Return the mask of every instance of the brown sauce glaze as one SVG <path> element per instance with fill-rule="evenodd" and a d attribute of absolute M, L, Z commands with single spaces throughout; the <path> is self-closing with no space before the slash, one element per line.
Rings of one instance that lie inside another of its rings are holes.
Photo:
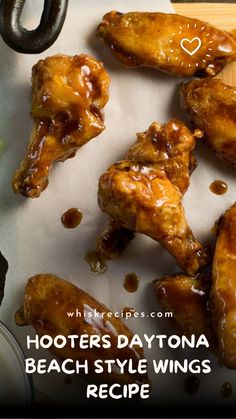
<path fill-rule="evenodd" d="M 139 284 L 139 280 L 138 276 L 134 273 L 130 273 L 126 275 L 123 284 L 124 288 L 129 292 L 132 293 L 137 291 Z"/>
<path fill-rule="evenodd" d="M 217 195 L 222 195 L 226 193 L 228 189 L 228 187 L 226 183 L 224 181 L 220 180 L 216 180 L 210 184 L 209 188 L 211 191 L 213 193 Z"/>
<path fill-rule="evenodd" d="M 184 389 L 187 394 L 191 395 L 195 395 L 197 392 L 199 388 L 200 382 L 199 378 L 193 375 L 189 375 L 184 381 Z"/>
<path fill-rule="evenodd" d="M 90 251 L 86 254 L 85 259 L 85 261 L 89 264 L 91 271 L 97 274 L 102 274 L 106 272 L 107 268 L 106 261 L 104 257 L 98 252 L 95 249 L 94 251 Z"/>
<path fill-rule="evenodd" d="M 231 397 L 232 393 L 232 387 L 231 383 L 227 382 L 225 382 L 221 387 L 221 395 L 223 398 L 227 398 Z"/>
<path fill-rule="evenodd" d="M 75 228 L 81 223 L 83 216 L 82 212 L 78 209 L 76 208 L 72 208 L 68 210 L 62 215 L 61 220 L 64 227 L 68 229 L 73 229 Z"/>

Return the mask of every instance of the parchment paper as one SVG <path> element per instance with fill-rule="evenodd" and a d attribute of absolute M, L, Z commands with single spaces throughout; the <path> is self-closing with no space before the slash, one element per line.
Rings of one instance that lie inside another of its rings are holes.
<path fill-rule="evenodd" d="M 172 12 L 170 2 L 166 0 L 70 0 L 67 18 L 60 37 L 52 47 L 41 55 L 28 56 L 15 53 L 0 40 L 1 55 L 0 72 L 0 138 L 4 140 L 6 148 L 0 159 L 0 248 L 9 263 L 4 301 L 0 311 L 0 318 L 14 333 L 28 357 L 51 358 L 46 351 L 26 351 L 26 335 L 31 328 L 18 328 L 14 322 L 14 314 L 22 303 L 24 288 L 28 278 L 35 274 L 46 272 L 53 273 L 74 283 L 114 310 L 119 310 L 126 306 L 133 307 L 138 311 L 150 312 L 159 310 L 152 291 L 152 279 L 179 271 L 172 257 L 154 241 L 138 235 L 120 259 L 109 263 L 107 273 L 98 277 L 92 273 L 84 259 L 85 254 L 94 248 L 96 235 L 101 231 L 106 219 L 97 205 L 97 179 L 110 164 L 122 158 L 128 147 L 135 142 L 135 133 L 146 130 L 153 121 L 165 122 L 172 117 L 185 118 L 180 108 L 177 88 L 180 80 L 151 69 L 129 70 L 116 60 L 110 51 L 95 35 L 96 28 L 104 14 L 113 9 L 124 12 L 133 10 Z M 32 126 L 29 116 L 30 109 L 31 67 L 38 59 L 57 53 L 75 54 L 88 53 L 102 60 L 111 77 L 110 100 L 105 109 L 106 129 L 101 135 L 90 142 L 79 151 L 76 157 L 56 166 L 51 174 L 49 186 L 39 199 L 32 200 L 14 194 L 11 188 L 11 179 L 26 151 Z M 199 239 L 208 242 L 211 238 L 210 230 L 216 219 L 235 201 L 235 170 L 216 158 L 203 146 L 198 146 L 196 153 L 199 165 L 192 176 L 190 187 L 184 199 L 184 203 L 189 224 Z M 200 391 L 193 399 L 183 391 L 184 375 L 158 375 L 152 379 L 153 389 L 150 399 L 142 403 L 148 404 L 152 401 L 159 405 L 198 403 L 206 399 L 215 403 L 223 403 L 220 393 L 220 387 L 224 381 L 235 379 L 235 373 L 219 366 L 214 358 L 205 352 L 201 356 L 212 358 L 213 373 L 201 377 Z M 74 379 L 70 386 L 65 384 L 63 375 L 36 375 L 34 377 L 35 388 L 47 394 L 52 403 L 85 403 L 82 380 Z M 127 322 L 135 333 L 159 334 L 167 331 L 167 325 L 163 319 L 131 319 Z M 62 214 L 71 207 L 78 207 L 83 213 L 83 222 L 77 230 L 65 230 L 60 220 Z M 42 1 L 30 2 L 24 16 L 28 27 L 36 27 Z M 138 291 L 133 294 L 127 293 L 122 284 L 125 274 L 135 272 L 141 279 Z M 154 347 L 151 352 L 144 348 L 148 361 L 161 357 L 180 358 L 185 356 L 185 351 L 160 351 Z M 225 180 L 230 188 L 225 196 L 214 196 L 209 190 L 209 184 L 217 178 Z M 191 351 L 192 358 L 200 356 L 197 351 Z"/>

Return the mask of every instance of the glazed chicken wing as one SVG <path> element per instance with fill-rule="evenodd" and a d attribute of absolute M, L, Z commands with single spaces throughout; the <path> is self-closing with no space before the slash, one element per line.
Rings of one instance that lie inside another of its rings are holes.
<path fill-rule="evenodd" d="M 104 129 L 104 121 L 102 110 L 108 100 L 109 77 L 104 68 L 102 63 L 86 55 L 74 56 L 57 55 L 39 61 L 32 69 L 32 110 L 31 115 L 34 121 L 34 126 L 27 154 L 16 173 L 13 180 L 13 188 L 15 192 L 19 192 L 28 197 L 34 198 L 39 197 L 42 191 L 47 187 L 49 174 L 52 167 L 57 161 L 63 161 L 75 155 L 76 151 L 91 139 L 99 135 Z"/>
<path fill-rule="evenodd" d="M 236 165 L 236 88 L 231 86 L 227 85 L 219 79 L 207 79 L 205 80 L 194 80 L 187 83 L 182 83 L 180 88 L 183 107 L 190 116 L 193 123 L 205 133 L 203 140 L 218 156 Z"/>
<path fill-rule="evenodd" d="M 171 277 L 167 277 L 155 281 L 153 285 L 156 298 L 164 311 L 168 311 L 173 313 L 173 317 L 172 320 L 180 326 L 182 332 L 188 335 L 195 334 L 198 338 L 202 333 L 206 336 L 212 350 L 216 352 L 217 348 L 216 339 L 214 334 L 213 325 L 209 304 L 210 295 L 211 277 L 200 273 L 197 277 L 191 277 L 181 274 Z"/>
<path fill-rule="evenodd" d="M 207 253 L 203 246 L 196 240 L 187 224 L 182 205 L 182 194 L 158 168 L 129 161 L 123 161 L 113 165 L 100 177 L 98 195 L 100 208 L 126 229 L 144 234 L 160 242 L 175 258 L 178 264 L 190 275 L 195 274 L 202 266 L 206 265 L 208 258 Z"/>
<path fill-rule="evenodd" d="M 168 178 L 179 190 L 182 194 L 188 189 L 190 175 L 196 166 L 196 162 L 193 155 L 193 151 L 195 144 L 195 140 L 194 136 L 182 122 L 174 119 L 163 125 L 154 122 L 147 131 L 137 134 L 137 141 L 129 150 L 125 157 L 128 160 L 132 162 L 150 166 L 159 170 L 165 174 Z M 108 223 L 104 231 L 97 237 L 97 250 L 108 259 L 112 259 L 121 255 L 135 234 L 129 229 L 125 229 L 123 225 L 119 226 L 118 220 L 111 218 Z M 199 132 L 196 131 L 194 135 L 199 136 Z"/>
<path fill-rule="evenodd" d="M 220 220 L 217 227 L 218 235 L 213 263 L 211 302 L 213 309 L 213 317 L 218 338 L 221 357 L 223 363 L 230 368 L 236 368 L 236 240 L 236 202 L 231 208 L 226 211 L 224 215 Z"/>
<path fill-rule="evenodd" d="M 96 335 L 100 337 L 107 335 L 111 344 L 110 348 L 104 349 L 101 342 L 99 347 L 94 346 L 89 349 L 82 349 L 75 339 L 75 348 L 71 347 L 70 342 L 63 348 L 51 347 L 50 352 L 62 360 L 69 359 L 83 361 L 88 360 L 90 374 L 95 376 L 94 367 L 94 361 L 98 359 L 104 360 L 109 359 L 119 360 L 132 359 L 134 367 L 136 369 L 139 359 L 144 358 L 144 353 L 142 348 L 138 347 L 134 349 L 127 346 L 124 348 L 117 348 L 117 336 L 120 334 L 125 335 L 130 341 L 134 335 L 129 328 L 123 323 L 119 317 L 106 315 L 112 311 L 91 296 L 71 283 L 50 274 L 41 274 L 30 278 L 25 290 L 23 313 L 16 313 L 16 320 L 19 325 L 32 325 L 39 336 L 48 335 L 54 338 L 59 335 L 65 336 L 74 335 L 79 337 L 84 334 L 89 336 Z M 127 371 L 123 375 L 118 373 L 115 366 L 114 371 L 110 374 L 100 374 L 100 376 L 107 381 L 114 381 L 122 384 L 149 380 L 145 374 L 132 374 Z M 77 312 L 82 314 L 78 316 L 71 317 L 66 314 L 69 312 Z"/>
<path fill-rule="evenodd" d="M 98 33 L 113 51 L 118 59 L 126 65 L 131 67 L 150 66 L 176 76 L 215 76 L 227 63 L 236 60 L 236 38 L 231 34 L 215 28 L 209 24 L 196 19 L 190 18 L 175 14 L 154 13 L 142 12 L 132 12 L 124 14 L 115 11 L 111 11 L 104 16 L 102 22 L 98 28 Z"/>

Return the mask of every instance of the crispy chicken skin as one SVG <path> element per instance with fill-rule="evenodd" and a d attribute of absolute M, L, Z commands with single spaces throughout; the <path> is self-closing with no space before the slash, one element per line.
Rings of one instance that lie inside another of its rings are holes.
<path fill-rule="evenodd" d="M 194 80 L 180 86 L 181 98 L 183 107 L 190 117 L 195 126 L 201 129 L 205 134 L 202 140 L 220 157 L 236 165 L 236 88 L 226 84 L 219 79 L 206 79 L 204 80 Z"/>
<path fill-rule="evenodd" d="M 217 227 L 218 235 L 213 262 L 212 284 L 211 295 L 211 302 L 213 313 L 213 317 L 215 325 L 215 329 L 218 337 L 221 357 L 222 362 L 229 368 L 236 368 L 236 282 L 236 244 L 235 240 L 236 236 L 236 202 L 231 208 L 227 210 L 223 216 L 221 217 Z"/>
<path fill-rule="evenodd" d="M 108 100 L 109 77 L 101 63 L 93 58 L 86 55 L 73 56 L 57 55 L 39 61 L 32 69 L 32 110 L 31 115 L 34 121 L 34 126 L 27 154 L 16 173 L 13 180 L 13 188 L 15 192 L 19 192 L 27 197 L 35 198 L 40 196 L 41 192 L 47 187 L 49 174 L 52 167 L 57 161 L 63 161 L 75 155 L 77 150 L 93 138 L 99 135 L 105 129 L 102 109 Z"/>
<path fill-rule="evenodd" d="M 202 333 L 206 336 L 212 350 L 216 351 L 217 347 L 212 320 L 209 304 L 211 280 L 210 275 L 199 274 L 197 277 L 191 277 L 181 274 L 170 277 L 166 277 L 154 281 L 153 285 L 156 298 L 164 311 L 169 311 L 173 313 L 173 318 L 170 319 L 180 327 L 183 333 L 188 335 L 195 334 L 198 338 Z"/>
<path fill-rule="evenodd" d="M 154 67 L 175 76 L 214 76 L 228 63 L 236 59 L 236 41 L 233 35 L 224 31 L 215 28 L 209 24 L 196 19 L 190 18 L 175 14 L 154 13 L 142 12 L 132 12 L 124 14 L 115 11 L 111 11 L 104 16 L 102 22 L 98 28 L 98 33 L 112 50 L 118 59 L 128 66 L 132 67 L 147 66 Z"/>
<path fill-rule="evenodd" d="M 201 267 L 205 266 L 208 260 L 207 253 L 202 244 L 197 241 L 187 224 L 182 205 L 182 195 L 176 186 L 174 186 L 164 173 L 157 168 L 147 164 L 146 165 L 132 162 L 126 160 L 113 165 L 100 177 L 98 197 L 100 208 L 126 229 L 144 234 L 160 242 L 175 258 L 184 271 L 191 275 L 196 273 Z"/>
<path fill-rule="evenodd" d="M 94 361 L 97 359 L 118 359 L 123 360 L 128 359 L 132 359 L 134 366 L 137 366 L 139 359 L 144 358 L 144 353 L 142 348 L 138 347 L 134 349 L 127 346 L 121 349 L 117 348 L 117 334 L 125 335 L 131 340 L 133 333 L 118 317 L 105 315 L 112 310 L 110 310 L 87 293 L 74 285 L 64 280 L 50 274 L 41 274 L 30 278 L 27 284 L 25 291 L 23 311 L 23 319 L 18 325 L 32 325 L 39 336 L 45 335 L 49 335 L 53 337 L 60 335 L 65 336 L 86 334 L 90 337 L 92 335 L 97 335 L 101 336 L 108 335 L 112 346 L 108 349 L 95 347 L 88 349 L 81 349 L 78 343 L 73 349 L 69 343 L 63 348 L 59 349 L 53 346 L 50 349 L 53 355 L 58 357 L 62 360 L 67 359 L 78 360 L 82 362 L 86 359 L 88 360 L 90 373 L 94 376 Z M 148 380 L 146 374 L 130 374 L 127 370 L 124 375 L 117 373 L 115 369 L 111 374 L 101 374 L 101 378 L 107 381 L 114 381 L 122 384 Z M 80 317 L 69 317 L 66 312 L 74 312 L 77 310 L 83 315 Z M 103 318 L 97 318 L 94 313 L 105 313 Z M 86 317 L 83 313 L 87 313 Z"/>

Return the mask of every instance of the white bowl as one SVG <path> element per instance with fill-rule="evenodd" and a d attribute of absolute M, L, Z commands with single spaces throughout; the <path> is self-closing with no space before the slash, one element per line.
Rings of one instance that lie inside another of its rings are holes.
<path fill-rule="evenodd" d="M 0 397 L 0 406 L 18 406 L 23 407 L 30 406 L 32 402 L 33 391 L 32 380 L 25 372 L 25 361 L 24 355 L 17 341 L 7 327 L 0 321 Z"/>

